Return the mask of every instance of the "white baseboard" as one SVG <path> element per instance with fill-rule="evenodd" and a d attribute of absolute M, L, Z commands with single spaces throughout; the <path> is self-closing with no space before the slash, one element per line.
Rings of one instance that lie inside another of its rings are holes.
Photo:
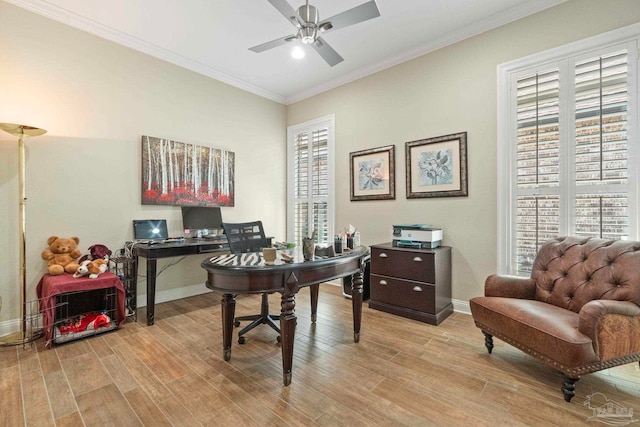
<path fill-rule="evenodd" d="M 163 291 L 156 291 L 156 297 L 155 304 L 157 304 L 198 295 L 210 292 L 213 292 L 202 283 Z M 137 302 L 137 307 L 146 307 L 147 303 L 146 294 L 138 295 Z M 327 282 L 323 282 L 328 284 L 341 287 L 343 283 Z"/>
<path fill-rule="evenodd" d="M 470 306 L 468 301 L 453 299 L 452 298 L 453 309 L 454 307 L 454 312 L 457 312 L 471 315 L 471 313 Z M 338 283 L 338 281 L 336 281 L 326 282 L 326 283 L 340 287 L 342 287 L 342 282 L 340 278 Z"/>
<path fill-rule="evenodd" d="M 471 314 L 470 306 L 468 301 L 453 299 L 452 298 L 452 303 L 454 308 L 454 312 L 458 312 L 466 314 Z"/>
<path fill-rule="evenodd" d="M 172 289 L 157 291 L 156 294 L 156 304 L 206 293 L 213 292 L 207 288 L 204 283 Z M 11 319 L 11 320 L 0 322 L 0 337 L 19 331 L 21 322 L 20 319 Z M 146 307 L 147 303 L 146 293 L 138 296 L 137 301 L 137 307 Z"/>
<path fill-rule="evenodd" d="M 156 291 L 155 304 L 158 304 L 179 299 L 198 295 L 206 293 L 213 292 L 205 286 L 205 282 L 200 284 L 192 285 L 173 289 Z M 140 294 L 137 298 L 137 307 L 146 307 L 147 303 L 147 294 Z"/>
<path fill-rule="evenodd" d="M 454 312 L 458 312 L 471 315 L 470 305 L 468 301 L 452 299 L 453 309 L 454 307 Z M 326 283 L 340 287 L 342 287 L 342 278 L 335 281 L 327 282 Z"/>
<path fill-rule="evenodd" d="M 204 283 L 166 290 L 156 291 L 156 304 L 207 293 L 212 291 L 206 287 Z M 20 330 L 20 319 L 13 319 L 4 322 L 0 322 L 0 336 L 4 336 Z M 454 311 L 466 314 L 471 314 L 469 302 L 468 301 L 453 299 L 452 302 Z M 146 307 L 147 303 L 146 294 L 138 295 L 137 302 L 137 307 Z M 327 282 L 333 285 L 341 287 L 343 283 Z"/>
<path fill-rule="evenodd" d="M 20 319 L 11 319 L 13 320 L 3 321 L 5 322 L 0 322 L 0 337 L 3 337 L 12 333 L 20 331 L 21 327 L 21 323 Z"/>

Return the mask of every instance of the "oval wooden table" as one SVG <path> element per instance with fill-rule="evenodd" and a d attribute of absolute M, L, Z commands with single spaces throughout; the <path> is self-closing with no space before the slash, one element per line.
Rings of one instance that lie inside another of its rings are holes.
<path fill-rule="evenodd" d="M 295 306 L 295 295 L 301 288 L 309 286 L 311 293 L 311 303 L 312 321 L 316 322 L 319 285 L 320 283 L 352 275 L 352 299 L 354 342 L 359 342 L 362 310 L 363 276 L 365 265 L 365 258 L 369 253 L 368 247 L 360 246 L 349 252 L 330 258 L 316 258 L 311 261 L 304 261 L 300 252 L 293 252 L 294 260 L 290 263 L 283 262 L 279 251 L 274 265 L 265 265 L 261 253 L 232 254 L 213 257 L 202 262 L 202 266 L 208 273 L 206 286 L 215 291 L 222 292 L 223 350 L 224 358 L 227 362 L 231 357 L 232 338 L 235 314 L 235 303 L 237 294 L 276 292 L 281 293 L 281 315 L 280 319 L 283 372 L 283 380 L 285 387 L 291 383 L 294 340 L 296 323 Z"/>

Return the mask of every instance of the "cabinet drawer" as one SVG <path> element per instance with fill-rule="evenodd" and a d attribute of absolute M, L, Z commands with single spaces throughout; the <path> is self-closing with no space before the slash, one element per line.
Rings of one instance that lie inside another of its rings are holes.
<path fill-rule="evenodd" d="M 422 282 L 436 283 L 434 259 L 434 252 L 414 252 L 403 250 L 372 247 L 371 254 L 371 273 L 381 275 L 395 277 Z"/>
<path fill-rule="evenodd" d="M 394 305 L 418 311 L 430 313 L 435 313 L 435 286 L 429 284 L 407 280 L 397 279 L 385 276 L 376 275 L 372 273 L 370 277 L 370 282 L 371 300 Z"/>

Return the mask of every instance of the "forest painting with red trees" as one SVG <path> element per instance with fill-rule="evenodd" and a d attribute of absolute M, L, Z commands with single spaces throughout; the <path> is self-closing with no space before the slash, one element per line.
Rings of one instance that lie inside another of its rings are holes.
<path fill-rule="evenodd" d="M 142 136 L 142 205 L 211 206 L 234 206 L 234 152 L 204 146 L 189 144 L 148 136 Z"/>

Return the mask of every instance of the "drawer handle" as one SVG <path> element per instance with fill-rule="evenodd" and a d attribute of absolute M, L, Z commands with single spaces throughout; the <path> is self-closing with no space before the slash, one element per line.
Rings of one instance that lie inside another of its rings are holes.
<path fill-rule="evenodd" d="M 380 280 L 379 283 L 381 285 L 386 285 L 388 284 L 386 280 Z"/>
<path fill-rule="evenodd" d="M 381 258 L 386 258 L 389 256 L 385 253 L 380 253 L 379 256 Z"/>
<path fill-rule="evenodd" d="M 415 286 L 413 289 L 413 291 L 418 292 L 422 292 L 423 289 L 419 286 Z"/>
<path fill-rule="evenodd" d="M 420 257 L 414 257 L 413 260 L 415 262 L 422 262 L 422 258 Z"/>

